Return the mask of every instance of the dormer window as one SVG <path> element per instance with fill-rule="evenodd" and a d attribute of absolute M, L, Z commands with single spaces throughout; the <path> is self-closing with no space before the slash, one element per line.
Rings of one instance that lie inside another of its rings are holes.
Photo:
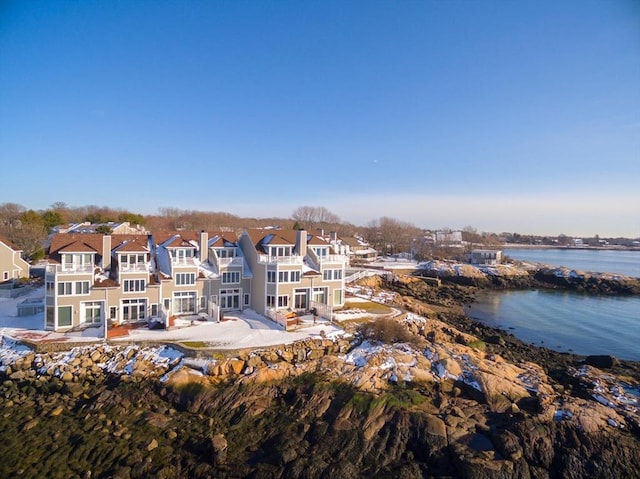
<path fill-rule="evenodd" d="M 192 258 L 194 255 L 194 249 L 192 248 L 180 248 L 176 249 L 171 249 L 171 256 L 176 259 L 180 260 L 188 258 Z"/>
<path fill-rule="evenodd" d="M 138 265 L 146 263 L 146 258 L 144 254 L 121 254 L 120 257 L 120 263 L 123 265 Z"/>
<path fill-rule="evenodd" d="M 292 248 L 291 246 L 271 246 L 269 249 L 270 252 L 270 256 L 281 257 L 287 256 L 291 256 Z"/>
<path fill-rule="evenodd" d="M 312 248 L 316 256 L 323 258 L 322 257 L 328 256 L 328 248 L 326 247 L 314 247 Z"/>
<path fill-rule="evenodd" d="M 235 248 L 221 248 L 215 250 L 218 257 L 219 258 L 232 258 L 236 256 L 236 253 Z"/>

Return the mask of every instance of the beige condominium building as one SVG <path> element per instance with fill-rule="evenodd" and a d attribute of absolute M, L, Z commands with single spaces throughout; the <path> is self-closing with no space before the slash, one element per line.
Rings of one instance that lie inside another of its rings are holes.
<path fill-rule="evenodd" d="M 105 323 L 116 325 L 148 320 L 154 318 L 171 324 L 171 319 L 179 316 L 198 315 L 204 319 L 217 320 L 227 311 L 248 308 L 269 317 L 274 317 L 274 312 L 309 311 L 314 307 L 317 314 L 329 317 L 333 308 L 343 306 L 345 257 L 334 253 L 329 243 L 320 237 L 303 231 L 283 230 L 249 230 L 238 236 L 231 232 L 173 232 L 154 234 L 56 234 L 52 237 L 45 277 L 45 329 L 59 331 Z"/>

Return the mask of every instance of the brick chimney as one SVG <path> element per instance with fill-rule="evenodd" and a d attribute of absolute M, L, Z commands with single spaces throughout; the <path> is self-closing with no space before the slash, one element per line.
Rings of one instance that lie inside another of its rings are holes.
<path fill-rule="evenodd" d="M 296 243 L 295 245 L 297 254 L 304 257 L 307 253 L 307 234 L 306 230 L 296 230 Z"/>

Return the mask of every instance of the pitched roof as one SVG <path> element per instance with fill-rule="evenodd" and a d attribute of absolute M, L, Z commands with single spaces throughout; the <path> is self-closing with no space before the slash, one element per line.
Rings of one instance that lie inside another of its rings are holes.
<path fill-rule="evenodd" d="M 17 246 L 17 245 L 7 238 L 1 235 L 0 236 L 0 242 L 4 243 L 7 246 L 15 251 L 22 251 L 22 249 Z"/>
<path fill-rule="evenodd" d="M 49 259 L 56 261 L 60 261 L 60 252 L 90 252 L 97 253 L 98 256 L 102 256 L 103 240 L 105 235 L 101 234 L 73 233 L 60 233 L 52 235 L 49 251 Z M 143 234 L 130 235 L 126 234 L 119 234 L 117 235 L 111 235 L 111 248 L 114 250 L 126 243 L 133 241 L 139 244 L 146 244 L 147 240 L 147 235 Z"/>

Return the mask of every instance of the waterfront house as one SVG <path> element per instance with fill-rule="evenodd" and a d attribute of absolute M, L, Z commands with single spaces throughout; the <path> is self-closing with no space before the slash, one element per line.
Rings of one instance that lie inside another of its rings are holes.
<path fill-rule="evenodd" d="M 256 229 L 244 231 L 240 237 L 240 245 L 253 275 L 253 283 L 250 304 L 253 310 L 277 320 L 278 314 L 299 313 L 313 311 L 322 316 L 331 318 L 332 309 L 344 305 L 344 273 L 346 257 L 335 253 L 329 242 L 320 236 L 311 234 L 304 230 L 271 230 Z"/>
<path fill-rule="evenodd" d="M 468 260 L 470 264 L 477 265 L 493 265 L 500 264 L 502 260 L 502 251 L 498 250 L 475 249 L 471 251 L 468 255 Z"/>

